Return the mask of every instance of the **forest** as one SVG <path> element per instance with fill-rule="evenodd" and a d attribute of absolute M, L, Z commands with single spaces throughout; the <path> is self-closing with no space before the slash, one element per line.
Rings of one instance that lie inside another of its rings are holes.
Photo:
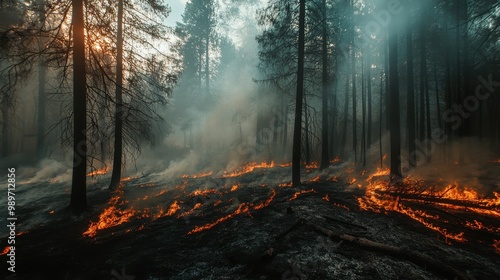
<path fill-rule="evenodd" d="M 491 0 L 74 0 L 0 1 L 0 221 L 1 279 L 440 279 L 500 279 L 500 1 Z"/>

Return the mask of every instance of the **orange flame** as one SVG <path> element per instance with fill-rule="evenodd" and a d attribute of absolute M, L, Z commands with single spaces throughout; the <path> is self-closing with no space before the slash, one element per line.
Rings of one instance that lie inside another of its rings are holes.
<path fill-rule="evenodd" d="M 197 226 L 192 230 L 188 233 L 189 235 L 195 233 L 210 229 L 218 224 L 219 224 L 227 220 L 237 216 L 243 213 L 248 213 L 249 211 L 249 206 L 247 203 L 243 203 L 239 205 L 238 209 L 234 212 L 225 216 L 220 218 L 214 222 L 212 223 L 201 226 Z"/>
<path fill-rule="evenodd" d="M 328 193 L 327 195 L 326 193 L 325 197 L 322 198 L 322 200 L 329 202 L 330 200 Z"/>
<path fill-rule="evenodd" d="M 288 200 L 291 201 L 297 199 L 299 195 L 304 194 L 311 193 L 315 193 L 317 192 L 313 189 L 309 189 L 311 190 L 304 190 L 294 193 L 294 195 Z"/>
<path fill-rule="evenodd" d="M 310 182 L 319 182 L 320 180 L 320 176 L 318 176 L 310 180 Z"/>
<path fill-rule="evenodd" d="M 106 167 L 101 169 L 97 169 L 87 174 L 87 176 L 92 177 L 92 176 L 103 175 L 107 174 L 109 170 L 107 166 Z"/>
<path fill-rule="evenodd" d="M 500 240 L 494 240 L 493 244 L 494 250 L 495 248 L 496 253 L 500 254 Z"/>
<path fill-rule="evenodd" d="M 265 201 L 261 203 L 260 204 L 253 207 L 254 210 L 259 210 L 263 208 L 268 206 L 273 200 L 276 195 L 276 192 L 273 188 L 271 196 Z"/>
<path fill-rule="evenodd" d="M 253 172 L 256 169 L 268 168 L 272 168 L 276 166 L 275 165 L 274 161 L 270 161 L 272 162 L 268 164 L 265 162 L 260 163 L 252 162 L 248 163 L 242 167 L 237 169 L 230 173 L 229 174 L 226 170 L 222 176 L 224 178 L 232 178 L 241 176 L 245 174 Z"/>
<path fill-rule="evenodd" d="M 239 188 L 240 184 L 239 183 L 237 184 L 232 186 L 230 191 L 233 192 L 237 190 Z"/>
<path fill-rule="evenodd" d="M 292 187 L 292 182 L 288 183 L 283 183 L 279 184 L 279 187 L 284 188 L 288 187 Z"/>
<path fill-rule="evenodd" d="M 1 251 L 0 255 L 7 255 L 5 254 L 9 253 L 10 249 L 10 246 L 6 246 L 2 252 Z"/>
<path fill-rule="evenodd" d="M 306 169 L 315 169 L 319 168 L 318 163 L 316 162 L 311 162 L 311 163 L 306 165 Z"/>
<path fill-rule="evenodd" d="M 174 201 L 170 207 L 166 215 L 169 216 L 171 216 L 175 214 L 180 208 L 180 207 L 177 201 Z"/>
<path fill-rule="evenodd" d="M 331 161 L 330 159 L 330 163 L 334 163 L 342 161 L 341 160 L 339 156 L 335 156 Z"/>
<path fill-rule="evenodd" d="M 178 215 L 177 218 L 179 218 L 190 215 L 193 213 L 202 206 L 202 203 L 199 203 L 195 204 L 193 208 L 188 211 L 185 212 Z"/>
<path fill-rule="evenodd" d="M 213 174 L 213 171 L 210 171 L 206 172 L 190 175 L 185 174 L 180 177 L 184 179 L 189 178 L 202 178 L 210 176 Z"/>

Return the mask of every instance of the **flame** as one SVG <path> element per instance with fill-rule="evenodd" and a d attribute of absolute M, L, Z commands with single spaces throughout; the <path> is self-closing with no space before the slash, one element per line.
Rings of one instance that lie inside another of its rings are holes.
<path fill-rule="evenodd" d="M 99 216 L 99 220 L 96 222 L 91 222 L 88 229 L 83 234 L 83 236 L 91 237 L 95 237 L 98 230 L 100 230 L 116 226 L 124 223 L 129 221 L 136 213 L 132 208 L 121 210 L 116 207 L 116 205 L 120 205 L 124 203 L 121 198 L 123 197 L 123 191 L 120 187 L 116 192 L 114 197 L 112 197 L 108 203 L 110 206 L 104 209 L 104 210 Z"/>
<path fill-rule="evenodd" d="M 56 211 L 52 210 L 48 213 L 50 214 L 54 214 L 55 212 Z"/>
<path fill-rule="evenodd" d="M 318 176 L 310 180 L 310 182 L 319 182 L 320 180 L 320 176 Z"/>
<path fill-rule="evenodd" d="M 216 189 L 209 189 L 203 190 L 199 189 L 194 191 L 189 195 L 192 196 L 208 196 L 206 195 L 216 193 Z"/>
<path fill-rule="evenodd" d="M 213 171 L 210 171 L 206 172 L 190 175 L 185 174 L 180 177 L 184 179 L 189 178 L 202 178 L 210 176 L 213 174 Z"/>
<path fill-rule="evenodd" d="M 335 177 L 329 178 L 328 177 L 327 181 L 336 182 L 338 182 L 339 179 L 338 176 L 333 176 Z"/>
<path fill-rule="evenodd" d="M 2 252 L 1 251 L 0 255 L 5 255 L 10 252 L 10 246 L 6 246 Z"/>
<path fill-rule="evenodd" d="M 494 193 L 495 198 L 483 198 L 478 195 L 477 191 L 469 187 L 459 187 L 458 183 L 450 184 L 440 191 L 433 187 L 422 188 L 419 182 L 413 181 L 409 179 L 405 179 L 397 191 L 406 194 L 411 195 L 403 200 L 398 196 L 390 195 L 391 190 L 388 182 L 384 181 L 377 181 L 373 182 L 375 177 L 389 174 L 389 169 L 378 169 L 375 173 L 370 175 L 366 181 L 370 183 L 366 188 L 364 197 L 357 198 L 360 209 L 381 213 L 393 211 L 406 215 L 422 224 L 428 228 L 438 232 L 445 237 L 446 241 L 452 240 L 460 242 L 466 242 L 465 232 L 454 233 L 450 232 L 446 229 L 436 225 L 433 221 L 439 221 L 443 223 L 448 223 L 437 215 L 432 215 L 421 210 L 413 209 L 405 205 L 403 201 L 419 201 L 420 197 L 422 201 L 431 202 L 440 207 L 452 209 L 465 210 L 477 213 L 481 215 L 500 217 L 500 211 L 494 208 L 500 206 L 500 194 L 495 192 Z M 492 232 L 500 232 L 500 229 L 488 226 L 479 221 L 465 221 L 464 226 L 470 229 L 477 230 L 484 230 Z M 493 209 L 484 209 L 489 207 Z M 414 199 L 412 195 L 416 195 Z"/>
<path fill-rule="evenodd" d="M 275 197 L 276 196 L 276 192 L 273 188 L 271 196 L 265 201 L 261 203 L 260 204 L 253 207 L 254 210 L 259 210 L 263 208 L 268 206 L 272 201 Z"/>
<path fill-rule="evenodd" d="M 297 199 L 299 195 L 304 194 L 311 193 L 315 193 L 317 192 L 313 189 L 309 189 L 311 190 L 304 190 L 294 193 L 294 195 L 288 200 L 291 201 Z"/>
<path fill-rule="evenodd" d="M 179 218 L 190 215 L 193 213 L 202 206 L 202 203 L 197 203 L 193 208 L 188 211 L 185 212 L 178 215 L 177 218 Z"/>
<path fill-rule="evenodd" d="M 322 200 L 329 202 L 330 200 L 328 193 L 327 195 L 326 193 L 325 197 L 322 198 Z"/>
<path fill-rule="evenodd" d="M 92 177 L 92 176 L 103 175 L 107 174 L 109 170 L 107 166 L 101 169 L 97 169 L 87 174 L 87 176 Z"/>
<path fill-rule="evenodd" d="M 260 163 L 252 162 L 248 163 L 242 167 L 237 169 L 230 173 L 229 174 L 226 170 L 222 176 L 222 178 L 231 178 L 238 177 L 245 174 L 253 172 L 256 169 L 268 168 L 272 168 L 276 166 L 275 165 L 274 161 L 270 161 L 272 162 L 268 164 L 265 162 Z"/>
<path fill-rule="evenodd" d="M 341 160 L 339 156 L 335 156 L 334 158 L 330 160 L 330 163 L 334 163 L 342 161 Z"/>
<path fill-rule="evenodd" d="M 350 211 L 350 208 L 342 204 L 337 203 L 333 203 L 334 206 L 345 209 L 346 210 Z"/>
<path fill-rule="evenodd" d="M 170 207 L 166 215 L 169 216 L 171 216 L 175 214 L 180 208 L 180 207 L 177 201 L 174 201 Z"/>
<path fill-rule="evenodd" d="M 318 163 L 316 162 L 311 162 L 310 164 L 306 164 L 306 169 L 315 169 L 319 168 Z"/>
<path fill-rule="evenodd" d="M 237 184 L 232 186 L 230 191 L 233 192 L 237 190 L 239 188 L 240 184 L 239 183 Z"/>
<path fill-rule="evenodd" d="M 192 230 L 187 233 L 190 235 L 194 233 L 195 233 L 210 229 L 218 224 L 219 224 L 227 220 L 235 217 L 241 214 L 250 212 L 249 211 L 249 206 L 247 203 L 243 203 L 239 205 L 238 209 L 234 212 L 218 219 L 215 222 L 211 223 L 201 226 L 197 226 Z"/>
<path fill-rule="evenodd" d="M 279 184 L 279 187 L 283 188 L 288 187 L 292 187 L 292 182 L 288 182 L 290 183 L 283 183 Z"/>
<path fill-rule="evenodd" d="M 138 176 L 134 176 L 132 177 L 127 177 L 121 178 L 120 182 L 126 182 L 139 178 Z"/>
<path fill-rule="evenodd" d="M 292 166 L 292 163 L 290 162 L 286 163 L 277 164 L 281 167 L 288 167 Z"/>
<path fill-rule="evenodd" d="M 497 254 L 500 254 L 500 240 L 494 240 L 493 245 L 494 248 Z"/>
<path fill-rule="evenodd" d="M 348 181 L 349 185 L 351 185 L 357 182 L 357 178 L 352 178 Z"/>

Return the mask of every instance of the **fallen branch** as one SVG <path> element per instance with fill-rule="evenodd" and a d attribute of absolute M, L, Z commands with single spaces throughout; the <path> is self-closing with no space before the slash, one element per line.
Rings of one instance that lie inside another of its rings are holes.
<path fill-rule="evenodd" d="M 424 202 L 439 203 L 452 205 L 457 206 L 473 208 L 481 209 L 494 210 L 498 210 L 498 208 L 493 206 L 487 206 L 486 202 L 478 202 L 463 200 L 459 200 L 443 198 L 433 196 L 413 194 L 393 192 L 388 192 L 378 191 L 376 192 L 382 195 L 389 195 L 393 197 L 398 197 L 404 200 L 418 200 Z"/>
<path fill-rule="evenodd" d="M 411 251 L 401 248 L 372 241 L 368 239 L 333 231 L 315 224 L 308 222 L 306 223 L 317 232 L 332 239 L 339 239 L 343 240 L 367 250 L 374 251 L 387 254 L 398 258 L 405 259 L 430 269 L 446 277 L 451 277 L 451 279 L 466 280 L 471 280 L 467 275 L 451 266 L 444 263 L 436 259 L 418 252 Z"/>

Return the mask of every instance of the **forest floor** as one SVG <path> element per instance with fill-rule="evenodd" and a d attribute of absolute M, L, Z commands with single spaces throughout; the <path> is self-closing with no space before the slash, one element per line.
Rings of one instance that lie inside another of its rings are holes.
<path fill-rule="evenodd" d="M 499 236 L 500 219 L 489 219 L 493 232 L 476 231 L 464 242 L 446 239 L 442 234 L 399 212 L 377 212 L 361 210 L 358 199 L 365 195 L 364 188 L 348 183 L 348 178 L 306 172 L 303 185 L 300 189 L 284 184 L 291 168 L 279 167 L 271 169 L 257 169 L 252 172 L 233 177 L 209 176 L 188 176 L 168 181 L 160 180 L 151 175 L 128 179 L 120 191 L 111 194 L 100 182 L 89 188 L 88 195 L 90 210 L 81 216 L 71 215 L 64 204 L 69 200 L 67 184 L 44 182 L 22 185 L 18 187 L 20 229 L 27 229 L 16 237 L 16 274 L 7 271 L 5 254 L 0 257 L 4 267 L 0 272 L 1 279 L 250 279 L 490 279 L 500 279 L 500 256 L 491 245 L 480 240 L 494 239 Z M 461 223 L 461 216 L 448 213 L 449 231 L 459 230 L 452 225 Z M 2 232 L 2 250 L 6 243 L 6 235 Z M 95 225 L 93 233 L 89 225 Z"/>

